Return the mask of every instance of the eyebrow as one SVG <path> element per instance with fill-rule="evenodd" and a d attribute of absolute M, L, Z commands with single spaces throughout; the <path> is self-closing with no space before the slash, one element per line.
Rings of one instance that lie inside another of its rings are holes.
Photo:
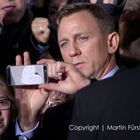
<path fill-rule="evenodd" d="M 58 40 L 58 44 L 59 44 L 64 41 L 68 41 L 70 39 L 66 38 L 62 38 L 64 39 Z"/>

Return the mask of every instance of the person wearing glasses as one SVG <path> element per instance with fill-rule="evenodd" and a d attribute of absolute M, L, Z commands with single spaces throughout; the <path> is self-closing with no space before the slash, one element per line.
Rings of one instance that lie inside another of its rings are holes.
<path fill-rule="evenodd" d="M 14 97 L 13 90 L 12 91 L 11 87 L 8 87 L 3 76 L 0 75 L 0 140 L 9 140 L 13 138 L 15 139 L 14 136 L 14 129 L 11 128 L 15 125 L 12 125 L 14 120 L 14 116 L 16 116 L 15 109 L 14 101 Z"/>

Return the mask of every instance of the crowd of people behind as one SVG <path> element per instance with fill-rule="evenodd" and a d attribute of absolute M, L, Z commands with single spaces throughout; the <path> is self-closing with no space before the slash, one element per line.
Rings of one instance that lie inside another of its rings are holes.
<path fill-rule="evenodd" d="M 133 8 L 127 7 L 128 0 L 38 0 L 0 0 L 0 140 L 20 139 L 31 140 L 45 139 L 56 140 L 56 139 L 69 140 L 93 139 L 98 140 L 135 140 L 140 139 L 140 130 L 139 91 L 140 68 L 139 64 L 140 60 L 140 1 L 135 2 L 137 6 Z M 10 65 L 29 65 L 31 64 L 39 64 L 47 65 L 48 78 L 54 79 L 48 83 L 38 85 L 22 86 L 9 86 L 6 80 L 7 76 L 6 68 Z M 100 126 L 108 127 L 109 129 L 113 129 L 113 126 L 124 126 L 122 129 L 131 125 L 139 126 L 139 130 L 131 131 L 126 128 L 126 131 L 108 131 L 103 132 Z M 88 131 L 93 124 L 97 128 L 96 131 Z"/>

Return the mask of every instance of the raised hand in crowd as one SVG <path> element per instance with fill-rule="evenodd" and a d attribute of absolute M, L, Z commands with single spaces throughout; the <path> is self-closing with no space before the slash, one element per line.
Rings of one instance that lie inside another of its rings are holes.
<path fill-rule="evenodd" d="M 16 103 L 18 108 L 19 114 L 18 116 L 19 120 L 21 129 L 24 131 L 30 130 L 36 124 L 39 119 L 41 110 L 43 107 L 45 103 L 48 98 L 48 92 L 46 91 L 42 88 L 38 89 L 38 87 L 34 86 L 23 86 L 21 87 L 15 87 L 15 93 Z M 27 52 L 25 52 L 24 55 L 24 65 L 28 65 L 31 64 L 30 59 L 29 53 Z M 16 58 L 16 65 L 22 65 L 22 60 L 20 55 L 19 54 Z"/>
<path fill-rule="evenodd" d="M 48 42 L 50 35 L 49 22 L 47 18 L 37 17 L 32 21 L 32 27 L 31 25 L 32 32 L 37 41 L 40 43 L 46 44 Z"/>

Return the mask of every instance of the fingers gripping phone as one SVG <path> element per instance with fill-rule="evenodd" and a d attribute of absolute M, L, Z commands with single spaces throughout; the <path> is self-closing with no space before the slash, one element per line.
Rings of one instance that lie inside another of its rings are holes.
<path fill-rule="evenodd" d="M 45 83 L 47 83 L 49 79 L 47 75 L 47 65 L 24 65 L 20 66 L 8 66 L 6 69 L 6 77 L 8 85 L 12 86 L 16 86 L 33 85 L 37 85 Z"/>

